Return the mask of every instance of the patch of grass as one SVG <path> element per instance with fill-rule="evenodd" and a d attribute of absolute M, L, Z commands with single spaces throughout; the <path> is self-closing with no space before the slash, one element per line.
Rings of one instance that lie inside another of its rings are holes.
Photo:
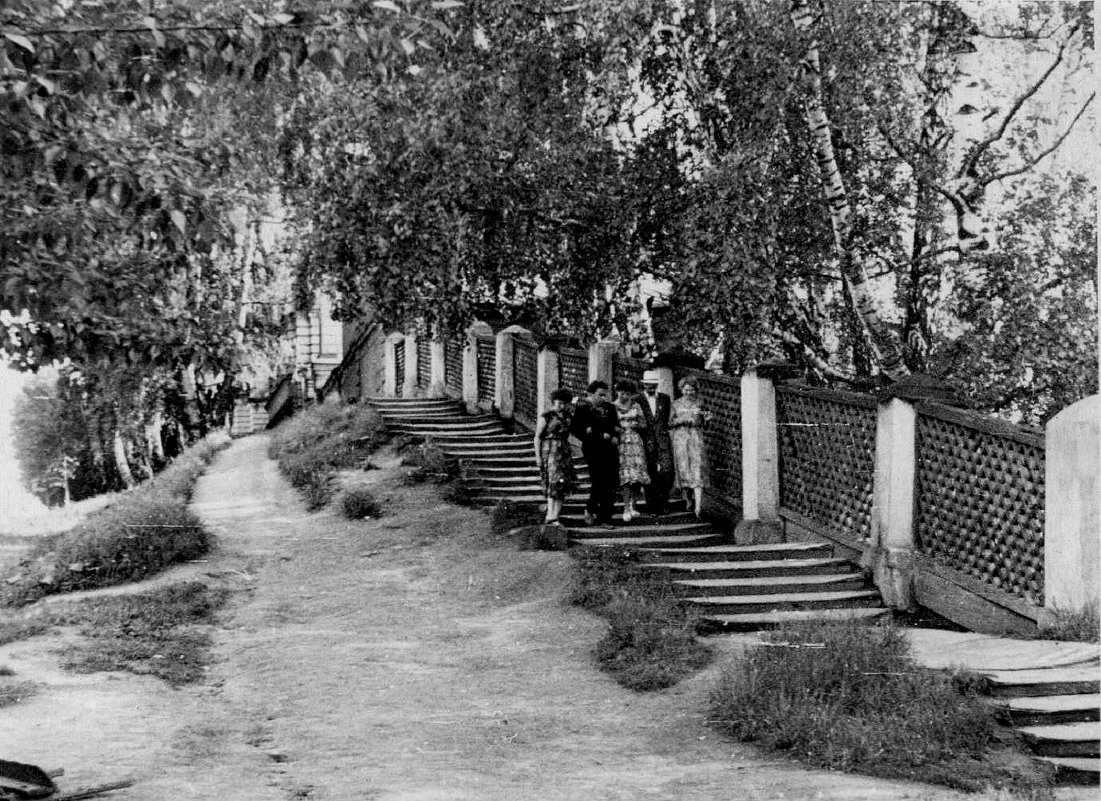
<path fill-rule="evenodd" d="M 607 549 L 585 548 L 576 550 L 576 572 L 569 598 L 570 602 L 608 618 L 610 630 L 596 646 L 595 654 L 599 664 L 623 686 L 639 691 L 657 690 L 672 686 L 710 663 L 714 655 L 713 650 L 696 639 L 697 619 L 672 593 L 665 583 L 651 580 L 634 552 L 620 548 Z"/>
<path fill-rule="evenodd" d="M 15 671 L 7 665 L 2 665 L 0 668 L 0 677 L 9 677 L 15 675 Z"/>
<path fill-rule="evenodd" d="M 414 468 L 406 474 L 408 484 L 418 484 L 428 482 L 439 484 L 445 484 L 456 480 L 461 476 L 458 460 L 446 454 L 440 446 L 431 438 L 421 440 L 409 439 L 400 450 L 404 452 L 401 465 Z"/>
<path fill-rule="evenodd" d="M 1098 642 L 1101 634 L 1101 623 L 1097 601 L 1092 601 L 1083 610 L 1065 610 L 1055 606 L 1050 609 L 1051 619 L 1040 628 L 1039 635 L 1041 639 L 1081 642 Z"/>
<path fill-rule="evenodd" d="M 710 722 L 727 735 L 791 756 L 816 767 L 893 778 L 931 782 L 970 791 L 1003 787 L 1033 798 L 1049 796 L 1051 775 L 1008 742 L 1011 736 L 997 726 L 993 709 L 977 696 L 983 681 L 970 673 L 950 673 L 920 668 L 911 657 L 909 642 L 902 631 L 893 626 L 873 627 L 850 624 L 807 624 L 778 630 L 765 635 L 763 642 L 725 670 L 710 699 Z"/>
<path fill-rule="evenodd" d="M 358 487 L 353 487 L 342 492 L 339 502 L 339 506 L 342 514 L 349 519 L 362 519 L 370 517 L 375 518 L 382 516 L 382 506 L 375 496 L 366 488 Z"/>
<path fill-rule="evenodd" d="M 358 467 L 365 468 L 369 465 L 369 456 L 386 438 L 384 424 L 376 411 L 368 405 L 343 405 L 324 403 L 306 409 L 276 428 L 269 445 L 269 456 L 276 460 L 281 470 L 291 483 L 302 492 L 308 508 L 314 510 L 322 508 L 333 499 L 332 478 L 338 470 Z"/>
<path fill-rule="evenodd" d="M 512 530 L 521 527 L 535 526 L 541 524 L 545 515 L 536 507 L 529 504 L 523 504 L 506 500 L 495 505 L 490 511 L 490 534 L 495 537 L 502 537 Z"/>
<path fill-rule="evenodd" d="M 36 686 L 31 682 L 16 682 L 10 683 L 0 682 L 0 708 L 12 705 L 23 701 L 34 695 L 36 691 Z"/>
<path fill-rule="evenodd" d="M 0 586 L 0 603 L 12 606 L 26 605 L 46 595 L 111 586 L 148 577 L 173 564 L 199 557 L 209 549 L 210 539 L 199 520 L 186 506 L 195 482 L 218 451 L 230 441 L 223 436 L 214 436 L 202 441 L 177 458 L 155 478 L 118 497 L 113 503 L 98 510 L 68 531 L 41 539 L 8 582 Z"/>
<path fill-rule="evenodd" d="M 47 631 L 50 627 L 41 621 L 33 620 L 17 620 L 0 621 L 0 646 L 34 637 Z"/>
<path fill-rule="evenodd" d="M 127 596 L 104 598 L 88 601 L 57 616 L 54 622 L 63 625 L 78 625 L 87 642 L 73 648 L 64 658 L 65 667 L 80 671 L 125 671 L 156 676 L 175 686 L 197 681 L 203 677 L 205 665 L 209 662 L 210 633 L 202 626 L 210 621 L 229 595 L 228 591 L 210 588 L 200 582 L 182 582 L 155 591 Z"/>

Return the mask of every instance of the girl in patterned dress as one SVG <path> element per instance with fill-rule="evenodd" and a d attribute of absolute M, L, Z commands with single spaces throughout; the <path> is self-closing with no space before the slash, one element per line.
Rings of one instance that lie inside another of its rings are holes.
<path fill-rule="evenodd" d="M 637 499 L 642 495 L 642 487 L 649 484 L 649 478 L 644 441 L 641 433 L 646 427 L 646 419 L 642 409 L 634 398 L 637 392 L 635 384 L 630 381 L 621 381 L 616 384 L 616 398 L 615 405 L 623 431 L 619 446 L 619 477 L 624 499 L 623 521 L 628 522 L 638 516 L 635 506 Z"/>
<path fill-rule="evenodd" d="M 551 396 L 551 409 L 540 418 L 535 436 L 535 449 L 547 504 L 545 523 L 557 523 L 565 497 L 573 490 L 576 484 L 576 472 L 574 467 L 572 450 L 569 441 L 571 418 L 572 395 L 567 389 L 554 390 Z"/>
<path fill-rule="evenodd" d="M 705 483 L 705 469 L 703 463 L 703 440 L 701 428 L 711 415 L 703 411 L 698 400 L 698 382 L 691 376 L 680 382 L 681 396 L 673 402 L 670 420 L 675 472 L 675 486 L 681 489 L 687 501 L 693 504 L 695 516 L 699 518 L 701 514 L 703 490 Z"/>

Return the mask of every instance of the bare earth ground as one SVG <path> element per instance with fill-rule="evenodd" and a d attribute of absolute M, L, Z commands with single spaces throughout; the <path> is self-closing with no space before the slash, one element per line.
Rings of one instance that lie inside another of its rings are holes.
<path fill-rule="evenodd" d="M 485 514 L 442 504 L 431 487 L 401 487 L 394 458 L 358 477 L 387 502 L 382 520 L 351 523 L 327 511 L 309 515 L 265 455 L 266 436 L 240 440 L 219 456 L 197 487 L 195 507 L 218 537 L 218 547 L 204 563 L 182 566 L 153 584 L 198 578 L 237 590 L 216 626 L 216 655 L 205 684 L 174 690 L 155 679 L 127 674 L 74 675 L 58 668 L 58 649 L 77 635 L 68 631 L 0 647 L 0 662 L 39 686 L 33 698 L 0 711 L 0 757 L 65 769 L 62 789 L 133 776 L 135 786 L 109 795 L 116 799 L 399 799 L 411 801 L 479 799 L 834 799 L 838 801 L 977 798 L 939 788 L 803 769 L 717 736 L 704 723 L 703 708 L 718 666 L 670 691 L 641 695 L 620 688 L 593 666 L 590 649 L 605 629 L 600 619 L 563 605 L 569 558 L 559 553 L 523 552 L 488 539 Z M 1091 797 L 1069 789 L 1061 798 Z"/>

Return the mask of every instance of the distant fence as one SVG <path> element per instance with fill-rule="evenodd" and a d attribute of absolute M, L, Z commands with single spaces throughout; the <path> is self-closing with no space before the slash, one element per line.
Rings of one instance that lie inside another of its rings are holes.
<path fill-rule="evenodd" d="M 444 370 L 446 387 L 449 392 L 457 396 L 461 396 L 463 387 L 463 352 L 465 343 L 453 336 L 446 339 L 444 345 L 445 366 Z"/>
<path fill-rule="evenodd" d="M 495 397 L 496 367 L 496 344 L 494 339 L 488 338 L 477 338 L 477 371 L 478 385 L 477 396 L 480 402 L 485 402 L 489 404 L 493 404 Z"/>
<path fill-rule="evenodd" d="M 583 396 L 589 383 L 588 354 L 585 350 L 563 347 L 558 352 L 559 373 L 558 382 L 559 386 L 570 391 L 576 396 Z"/>
<path fill-rule="evenodd" d="M 537 349 L 535 344 L 529 337 L 515 337 L 513 352 L 514 410 L 516 416 L 529 425 L 534 423 L 538 415 L 538 406 Z"/>

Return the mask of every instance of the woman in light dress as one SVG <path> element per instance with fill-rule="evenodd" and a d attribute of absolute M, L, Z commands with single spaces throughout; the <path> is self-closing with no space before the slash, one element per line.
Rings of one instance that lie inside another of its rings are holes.
<path fill-rule="evenodd" d="M 540 470 L 547 508 L 545 523 L 557 523 L 565 498 L 576 487 L 576 472 L 574 466 L 572 449 L 569 442 L 572 412 L 572 395 L 567 389 L 557 389 L 551 395 L 551 409 L 540 418 L 535 435 L 535 450 Z"/>
<path fill-rule="evenodd" d="M 623 493 L 624 503 L 623 521 L 628 522 L 640 515 L 635 507 L 637 500 L 641 497 L 643 486 L 648 485 L 650 481 L 642 432 L 646 427 L 646 419 L 643 410 L 635 399 L 637 388 L 633 382 L 625 380 L 616 383 L 616 399 L 614 403 L 623 431 L 619 445 L 620 485 Z"/>
<path fill-rule="evenodd" d="M 696 518 L 701 516 L 703 490 L 705 485 L 706 469 L 703 460 L 704 456 L 702 427 L 710 418 L 710 413 L 703 411 L 698 399 L 698 381 L 690 376 L 680 382 L 681 395 L 673 402 L 670 420 L 670 425 L 673 448 L 675 475 L 674 487 L 681 489 L 687 502 L 691 503 Z"/>

